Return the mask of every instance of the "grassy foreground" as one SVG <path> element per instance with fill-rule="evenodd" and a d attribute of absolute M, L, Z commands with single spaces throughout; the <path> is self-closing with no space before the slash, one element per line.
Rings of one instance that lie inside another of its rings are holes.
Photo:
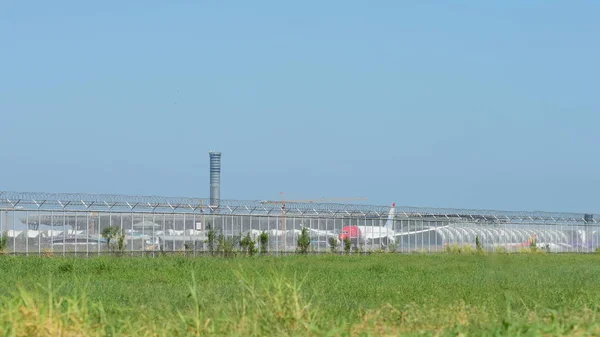
<path fill-rule="evenodd" d="M 573 336 L 600 335 L 600 256 L 538 254 L 506 255 L 405 255 L 383 254 L 367 256 L 301 256 L 237 258 L 233 259 L 204 257 L 198 258 L 171 257 L 149 258 L 57 258 L 0 256 L 0 336 L 356 336 L 412 335 L 441 336 Z"/>

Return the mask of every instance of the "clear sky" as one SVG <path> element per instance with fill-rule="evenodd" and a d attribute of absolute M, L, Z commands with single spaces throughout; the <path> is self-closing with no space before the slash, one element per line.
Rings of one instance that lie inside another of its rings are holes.
<path fill-rule="evenodd" d="M 0 190 L 209 197 L 208 150 L 222 151 L 222 199 L 278 199 L 282 190 L 289 199 L 329 197 L 368 197 L 366 203 L 440 207 L 589 212 L 600 213 L 599 136 L 600 108 L 600 1 L 446 1 L 303 1 L 292 4 L 287 1 L 158 1 L 2 1 L 0 5 Z"/>

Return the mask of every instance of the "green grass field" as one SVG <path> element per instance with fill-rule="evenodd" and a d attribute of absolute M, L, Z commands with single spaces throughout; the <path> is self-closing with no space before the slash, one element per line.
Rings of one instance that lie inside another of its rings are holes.
<path fill-rule="evenodd" d="M 213 257 L 190 258 L 180 257 L 141 258 L 113 257 L 90 258 L 0 257 L 0 291 L 1 295 L 0 334 L 6 336 L 273 336 L 380 336 L 384 335 L 469 336 L 580 336 L 600 334 L 600 255 L 517 254 L 461 255 L 456 254 L 414 255 L 381 254 L 365 256 L 309 256 L 221 258 Z"/>

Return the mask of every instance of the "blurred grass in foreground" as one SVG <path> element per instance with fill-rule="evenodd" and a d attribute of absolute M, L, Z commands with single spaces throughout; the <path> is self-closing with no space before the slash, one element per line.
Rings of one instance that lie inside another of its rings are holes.
<path fill-rule="evenodd" d="M 110 257 L 86 259 L 0 256 L 0 298 L 0 335 L 9 336 L 397 336 L 598 336 L 600 330 L 600 255 L 519 254 L 459 255 L 448 254 L 428 255 L 381 254 L 368 256 L 305 256 L 233 258 L 192 258 L 176 257 L 142 258 Z"/>

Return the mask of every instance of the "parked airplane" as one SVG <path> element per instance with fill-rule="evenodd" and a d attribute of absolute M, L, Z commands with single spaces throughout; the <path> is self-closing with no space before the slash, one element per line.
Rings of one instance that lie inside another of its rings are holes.
<path fill-rule="evenodd" d="M 341 232 L 332 231 L 316 230 L 311 228 L 305 227 L 314 234 L 320 236 L 332 237 L 342 242 L 348 238 L 354 246 L 369 244 L 379 244 L 385 247 L 391 244 L 394 244 L 399 237 L 432 231 L 430 229 L 426 229 L 417 231 L 405 232 L 396 232 L 393 228 L 393 223 L 395 215 L 395 203 L 393 203 L 389 211 L 385 226 L 358 226 L 352 225 L 343 227 Z"/>

